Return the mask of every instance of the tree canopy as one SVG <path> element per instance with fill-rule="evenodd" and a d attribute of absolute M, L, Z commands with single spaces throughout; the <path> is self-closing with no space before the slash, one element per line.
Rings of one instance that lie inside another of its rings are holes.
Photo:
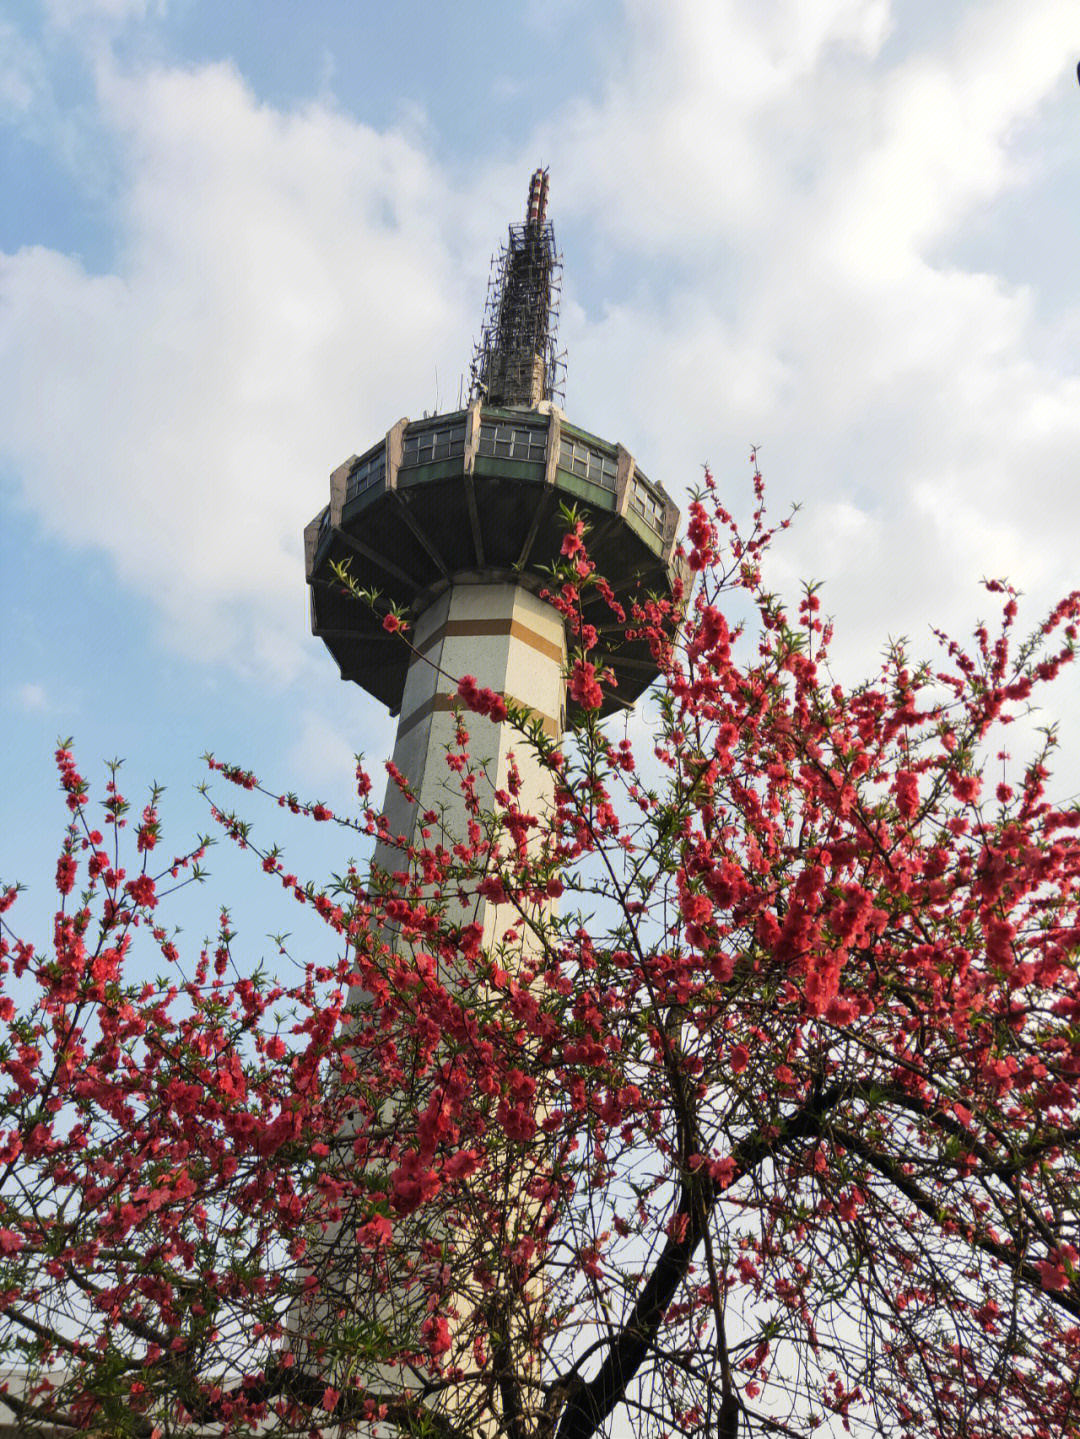
<path fill-rule="evenodd" d="M 18 1421 L 143 1436 L 201 1429 L 583 1439 L 598 1434 L 758 1436 L 842 1433 L 1009 1439 L 1080 1435 L 1080 809 L 1048 797 L 1051 732 L 1038 754 L 1009 760 L 1004 735 L 1074 655 L 1080 594 L 1065 598 L 1028 638 L 1017 637 L 1017 597 L 1001 582 L 986 584 L 999 619 L 924 663 L 895 643 L 870 681 L 845 687 L 829 671 L 830 630 L 811 585 L 791 611 L 764 586 L 768 531 L 762 501 L 742 533 L 707 478 L 691 508 L 686 551 L 694 587 L 623 614 L 589 560 L 587 523 L 573 513 L 549 595 L 570 633 L 569 689 L 585 718 L 558 742 L 512 703 L 457 675 L 461 713 L 445 779 L 469 817 L 459 833 L 432 807 L 412 844 L 388 832 L 361 764 L 355 817 L 274 793 L 282 805 L 381 844 L 379 854 L 320 886 L 302 883 L 217 793 L 212 817 L 327 927 L 328 941 L 298 982 L 243 965 L 227 913 L 215 941 L 185 956 L 168 928 L 169 891 L 200 872 L 202 844 L 165 860 L 157 797 L 132 811 L 111 775 L 100 821 L 68 744 L 56 754 L 69 818 L 56 873 L 58 905 L 50 944 L 17 938 L 17 887 L 5 891 L 0 1011 L 0 1342 L 13 1371 L 0 1398 Z M 598 722 L 605 685 L 597 629 L 647 635 L 659 672 L 653 727 Z M 552 779 L 552 806 L 529 813 L 514 777 L 500 790 L 470 753 L 471 736 L 502 720 Z M 473 916 L 478 895 L 498 906 L 499 932 L 488 942 Z M 262 792 L 254 774 L 210 759 L 216 777 Z"/>

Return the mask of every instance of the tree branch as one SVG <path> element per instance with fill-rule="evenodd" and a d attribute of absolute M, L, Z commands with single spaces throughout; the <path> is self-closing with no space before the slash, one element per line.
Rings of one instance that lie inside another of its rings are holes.
<path fill-rule="evenodd" d="M 665 1314 L 689 1268 L 721 1190 L 702 1168 L 687 1176 L 681 1188 L 672 1233 L 640 1295 L 596 1376 L 576 1389 L 569 1399 L 555 1439 L 589 1439 L 621 1400 L 629 1384 L 653 1346 Z M 758 1135 L 736 1146 L 732 1154 L 741 1176 L 747 1174 L 787 1144 L 819 1135 L 825 1115 L 849 1092 L 837 1084 L 785 1121 L 780 1122 L 771 1138 Z"/>
<path fill-rule="evenodd" d="M 875 1169 L 936 1224 L 940 1222 L 941 1206 L 886 1156 L 877 1151 L 852 1130 L 834 1126 L 831 1131 L 834 1138 L 850 1152 L 856 1154 Z M 1080 1318 L 1080 1298 L 1066 1292 L 1044 1289 L 1037 1268 L 1018 1253 L 984 1235 L 973 1234 L 965 1242 L 996 1259 L 1009 1269 L 1021 1274 L 1032 1288 L 1074 1317 Z"/>

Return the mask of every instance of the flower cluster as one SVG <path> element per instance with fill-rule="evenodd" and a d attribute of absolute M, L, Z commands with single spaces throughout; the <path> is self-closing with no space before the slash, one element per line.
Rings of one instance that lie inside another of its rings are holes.
<path fill-rule="evenodd" d="M 467 709 L 486 717 L 498 724 L 507 718 L 506 704 L 503 698 L 488 687 L 478 687 L 475 677 L 470 675 L 464 675 L 458 683 L 457 694 Z"/>

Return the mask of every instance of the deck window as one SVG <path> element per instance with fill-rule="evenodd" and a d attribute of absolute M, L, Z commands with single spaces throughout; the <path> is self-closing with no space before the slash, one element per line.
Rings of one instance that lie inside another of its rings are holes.
<path fill-rule="evenodd" d="M 464 423 L 459 423 L 405 434 L 401 464 L 402 468 L 429 464 L 436 461 L 464 455 Z"/>
<path fill-rule="evenodd" d="M 380 447 L 358 463 L 348 476 L 345 497 L 346 503 L 377 485 L 381 486 L 385 478 L 385 445 Z"/>
<path fill-rule="evenodd" d="M 560 438 L 560 450 L 559 467 L 569 472 L 611 491 L 616 489 L 617 466 L 615 458 L 604 454 L 581 441 L 562 434 Z"/>

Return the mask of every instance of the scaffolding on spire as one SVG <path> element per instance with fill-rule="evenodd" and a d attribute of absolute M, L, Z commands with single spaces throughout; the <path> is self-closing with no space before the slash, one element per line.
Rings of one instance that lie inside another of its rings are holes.
<path fill-rule="evenodd" d="M 509 225 L 508 240 L 493 261 L 480 336 L 471 365 L 470 398 L 492 405 L 536 407 L 544 400 L 563 400 L 564 357 L 558 350 L 558 329 L 563 259 L 556 247 L 553 228 L 546 216 L 549 176 L 546 168 L 537 168 L 531 179 L 525 222 Z"/>

